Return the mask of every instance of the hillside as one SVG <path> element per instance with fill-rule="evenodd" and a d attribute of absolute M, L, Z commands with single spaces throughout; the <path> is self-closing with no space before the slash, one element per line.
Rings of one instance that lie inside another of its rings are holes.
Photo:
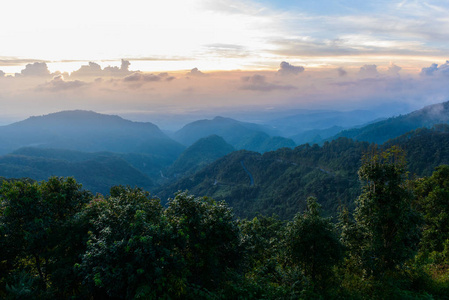
<path fill-rule="evenodd" d="M 266 126 L 251 123 L 241 122 L 230 118 L 216 117 L 211 120 L 199 120 L 186 125 L 174 134 L 174 139 L 179 142 L 187 146 L 191 145 L 199 139 L 212 135 L 217 135 L 221 137 L 228 143 L 237 149 L 243 149 L 261 152 L 269 151 L 283 147 L 294 147 L 295 143 L 290 139 L 277 136 L 278 134 L 274 129 Z M 273 141 L 272 136 L 275 136 Z"/>
<path fill-rule="evenodd" d="M 72 150 L 60 149 L 53 149 L 30 147 L 24 147 L 14 151 L 10 154 L 32 157 L 36 157 L 50 159 L 56 159 L 71 162 L 77 162 L 100 159 L 106 157 L 110 157 L 122 159 L 146 175 L 155 182 L 161 179 L 161 171 L 172 163 L 172 160 L 164 157 L 149 154 L 133 153 L 123 153 L 101 152 L 84 152 Z"/>
<path fill-rule="evenodd" d="M 273 126 L 283 134 L 283 136 L 293 136 L 300 135 L 307 131 L 322 130 L 334 127 L 348 128 L 367 123 L 379 117 L 376 113 L 369 111 L 362 110 L 348 111 L 304 111 L 293 115 L 275 119 L 267 122 L 267 125 Z M 311 142 L 311 140 L 307 140 L 301 143 Z"/>
<path fill-rule="evenodd" d="M 126 185 L 142 187 L 148 189 L 152 187 L 153 183 L 151 179 L 124 160 L 116 156 L 104 156 L 96 154 L 80 153 L 75 153 L 74 159 L 70 161 L 60 158 L 54 158 L 34 156 L 29 156 L 21 154 L 11 154 L 0 156 L 0 176 L 7 178 L 22 178 L 24 177 L 39 181 L 47 179 L 52 176 L 75 177 L 78 182 L 82 183 L 84 188 L 95 193 L 99 193 L 108 194 L 111 187 L 117 185 Z"/>
<path fill-rule="evenodd" d="M 430 127 L 436 124 L 445 123 L 449 123 L 449 102 L 443 102 L 445 103 L 434 104 L 408 114 L 390 118 L 382 121 L 373 123 L 363 127 L 354 129 L 346 130 L 341 132 L 329 139 L 335 139 L 341 137 L 346 137 L 361 141 L 373 142 L 378 144 L 382 144 L 390 139 L 395 138 L 412 130 L 424 127 Z"/>
<path fill-rule="evenodd" d="M 184 147 L 167 136 L 154 124 L 147 122 L 134 122 L 123 119 L 118 116 L 106 115 L 88 111 L 65 111 L 37 117 L 31 117 L 23 121 L 0 127 L 0 138 L 2 142 L 0 146 L 0 154 L 5 154 L 22 147 L 34 147 L 66 149 L 90 152 L 96 152 L 100 151 L 146 153 L 170 158 L 174 160 L 182 151 Z"/>
<path fill-rule="evenodd" d="M 175 176 L 187 173 L 193 173 L 210 163 L 223 156 L 235 150 L 232 146 L 225 142 L 224 139 L 216 135 L 212 135 L 208 137 L 200 139 L 185 150 L 171 166 L 167 169 L 167 174 L 171 176 Z"/>
<path fill-rule="evenodd" d="M 241 217 L 252 217 L 258 213 L 269 215 L 274 213 L 286 219 L 291 218 L 297 211 L 305 209 L 305 200 L 311 195 L 316 196 L 326 212 L 330 215 L 335 215 L 338 207 L 342 204 L 352 207 L 354 200 L 360 192 L 359 183 L 357 172 L 360 166 L 361 156 L 373 146 L 366 142 L 359 142 L 344 138 L 340 138 L 331 142 L 327 142 L 322 146 L 305 144 L 292 149 L 285 148 L 262 154 L 246 151 L 233 152 L 211 164 L 193 175 L 163 187 L 157 193 L 162 200 L 172 196 L 177 190 L 185 190 L 198 195 L 207 195 L 219 200 L 226 200 L 234 209 L 237 215 Z M 384 146 L 398 145 L 406 150 L 410 164 L 409 169 L 412 174 L 423 175 L 429 175 L 437 165 L 449 163 L 449 128 L 443 125 L 430 129 L 416 130 L 398 138 Z"/>

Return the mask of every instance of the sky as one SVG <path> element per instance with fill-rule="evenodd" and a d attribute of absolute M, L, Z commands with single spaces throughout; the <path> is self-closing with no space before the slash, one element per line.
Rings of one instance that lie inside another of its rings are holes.
<path fill-rule="evenodd" d="M 170 118 L 177 120 L 237 112 L 265 112 L 298 109 L 327 109 L 342 110 L 361 109 L 376 110 L 381 114 L 403 113 L 423 106 L 448 100 L 449 60 L 449 2 L 445 0 L 381 0 L 373 1 L 339 0 L 259 0 L 166 0 L 162 1 L 130 0 L 63 1 L 47 0 L 38 1 L 16 0 L 0 4 L 0 124 L 5 124 L 28 117 L 69 109 L 86 109 L 121 115 L 135 120 L 158 121 L 168 124 Z"/>

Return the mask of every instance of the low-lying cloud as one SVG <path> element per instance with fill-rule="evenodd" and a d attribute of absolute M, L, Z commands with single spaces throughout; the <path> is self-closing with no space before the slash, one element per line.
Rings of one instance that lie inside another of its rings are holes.
<path fill-rule="evenodd" d="M 66 81 L 62 75 L 57 75 L 50 81 L 44 84 L 40 85 L 35 89 L 38 91 L 44 91 L 55 92 L 71 90 L 75 89 L 79 89 L 80 87 L 84 87 L 88 85 L 88 83 L 82 81 L 76 80 L 72 80 Z"/>
<path fill-rule="evenodd" d="M 242 77 L 241 79 L 245 84 L 241 86 L 241 89 L 247 90 L 260 91 L 287 90 L 291 90 L 297 88 L 292 85 L 283 85 L 267 82 L 266 77 L 267 76 L 256 74 L 255 75 Z"/>
<path fill-rule="evenodd" d="M 23 70 L 21 71 L 20 75 L 16 74 L 16 76 L 41 76 L 45 77 L 51 75 L 46 63 L 44 62 L 36 62 L 31 64 L 27 64 Z"/>
<path fill-rule="evenodd" d="M 287 62 L 283 61 L 284 62 L 281 62 L 279 70 L 276 72 L 280 75 L 285 76 L 293 75 L 297 75 L 300 73 L 304 72 L 305 68 L 302 66 L 294 66 Z"/>
<path fill-rule="evenodd" d="M 439 65 L 435 63 L 434 63 L 429 67 L 422 68 L 421 72 L 420 74 L 424 76 L 443 75 L 447 76 L 448 74 L 449 76 L 449 60 L 443 64 Z"/>

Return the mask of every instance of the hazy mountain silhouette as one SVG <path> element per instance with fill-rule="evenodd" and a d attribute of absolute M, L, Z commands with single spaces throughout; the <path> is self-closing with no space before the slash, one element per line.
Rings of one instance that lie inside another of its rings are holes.
<path fill-rule="evenodd" d="M 174 134 L 174 139 L 188 147 L 201 138 L 213 135 L 221 136 L 225 141 L 237 149 L 247 149 L 259 152 L 263 152 L 268 151 L 282 147 L 294 147 L 295 143 L 289 139 L 281 137 L 277 137 L 275 142 L 269 141 L 273 135 L 277 135 L 277 132 L 273 129 L 269 127 L 252 123 L 241 122 L 230 118 L 216 117 L 211 120 L 199 120 L 186 125 Z"/>
<path fill-rule="evenodd" d="M 329 139 L 335 139 L 341 137 L 346 137 L 361 141 L 366 141 L 381 144 L 388 140 L 399 136 L 417 128 L 426 127 L 430 127 L 436 124 L 445 123 L 449 123 L 449 102 L 436 104 L 427 106 L 421 109 L 408 114 L 390 118 L 385 120 L 373 123 L 363 127 L 343 131 Z"/>
<path fill-rule="evenodd" d="M 308 131 L 325 130 L 335 127 L 348 128 L 367 123 L 379 117 L 377 113 L 370 111 L 362 110 L 346 111 L 305 111 L 293 115 L 275 119 L 267 122 L 267 125 L 272 126 L 281 132 L 283 136 L 291 137 L 299 144 L 307 142 L 311 142 L 311 140 L 303 139 L 308 137 L 313 140 L 315 136 L 306 135 L 301 138 L 301 134 Z"/>
<path fill-rule="evenodd" d="M 0 127 L 0 153 L 7 153 L 19 148 L 27 146 L 64 149 L 92 152 L 100 151 L 123 152 L 146 153 L 170 157 L 174 160 L 182 151 L 184 147 L 167 136 L 154 124 L 147 122 L 133 122 L 117 116 L 101 114 L 90 111 L 74 110 L 76 111 L 64 111 L 36 117 L 31 117 L 23 121 Z"/>

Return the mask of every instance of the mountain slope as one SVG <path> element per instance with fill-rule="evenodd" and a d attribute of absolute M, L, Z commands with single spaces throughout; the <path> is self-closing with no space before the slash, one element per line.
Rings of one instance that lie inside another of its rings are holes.
<path fill-rule="evenodd" d="M 414 112 L 367 125 L 363 127 L 349 130 L 342 131 L 330 139 L 335 139 L 341 137 L 346 137 L 361 141 L 366 141 L 381 144 L 388 140 L 399 136 L 417 128 L 426 127 L 430 127 L 436 124 L 445 123 L 449 123 L 449 101 L 447 102 L 427 106 Z"/>
<path fill-rule="evenodd" d="M 213 135 L 221 136 L 225 141 L 237 149 L 243 149 L 261 152 L 269 151 L 283 147 L 294 147 L 295 143 L 291 140 L 286 138 L 276 136 L 276 140 L 272 140 L 272 136 L 278 134 L 275 130 L 271 128 L 257 124 L 242 122 L 233 119 L 220 117 L 216 117 L 211 120 L 201 120 L 190 123 L 186 125 L 174 134 L 174 139 L 187 146 L 191 145 L 201 138 Z"/>
<path fill-rule="evenodd" d="M 60 149 L 53 149 L 30 147 L 23 147 L 25 148 L 20 148 L 12 152 L 11 154 L 32 157 L 37 157 L 49 159 L 56 159 L 71 162 L 80 162 L 88 160 L 96 160 L 105 157 L 110 157 L 123 159 L 135 168 L 149 177 L 152 181 L 156 182 L 161 179 L 161 174 L 160 172 L 171 164 L 173 160 L 149 154 L 131 153 L 94 152 L 95 153 L 72 150 Z"/>
<path fill-rule="evenodd" d="M 188 173 L 193 173 L 210 163 L 223 156 L 235 150 L 232 146 L 225 142 L 224 139 L 216 135 L 212 135 L 208 137 L 200 139 L 192 145 L 186 149 L 170 167 L 168 170 L 168 175 L 176 175 Z"/>
<path fill-rule="evenodd" d="M 37 180 L 45 180 L 52 176 L 61 176 L 66 177 L 71 176 L 75 177 L 78 182 L 82 183 L 84 188 L 96 193 L 97 192 L 107 194 L 112 186 L 117 185 L 125 185 L 138 186 L 148 189 L 152 187 L 153 183 L 150 178 L 132 166 L 124 160 L 115 156 L 104 156 L 86 153 L 84 154 L 79 154 L 75 161 L 71 161 L 62 159 L 14 154 L 0 156 L 0 176 L 8 178 L 20 178 L 25 177 Z"/>
<path fill-rule="evenodd" d="M 358 110 L 353 111 L 306 111 L 289 116 L 269 121 L 267 124 L 276 128 L 285 136 L 294 136 L 299 135 L 307 131 L 316 130 L 321 130 L 333 127 L 350 128 L 361 124 L 365 124 L 379 117 L 376 113 L 370 111 Z"/>
<path fill-rule="evenodd" d="M 352 207 L 354 201 L 361 191 L 357 173 L 359 168 L 362 155 L 370 150 L 373 146 L 366 142 L 360 142 L 345 138 L 340 138 L 331 142 L 327 142 L 322 146 L 305 144 L 292 149 L 285 148 L 262 154 L 245 151 L 233 152 L 209 165 L 191 176 L 179 180 L 161 188 L 157 193 L 162 200 L 172 196 L 177 190 L 187 190 L 198 195 L 206 195 L 219 200 L 225 200 L 233 207 L 236 214 L 241 217 L 252 217 L 260 213 L 267 215 L 276 214 L 287 219 L 292 218 L 296 212 L 305 208 L 305 202 L 308 196 L 316 196 L 328 215 L 336 215 L 338 207 L 342 204 Z M 436 166 L 449 163 L 449 125 L 440 125 L 430 129 L 416 130 L 389 142 L 382 147 L 397 145 L 406 150 L 410 173 L 420 175 L 429 175 Z"/>
<path fill-rule="evenodd" d="M 78 111 L 65 111 L 37 117 L 31 117 L 23 121 L 0 127 L 0 154 L 5 154 L 22 147 L 30 146 L 48 148 L 68 149 L 81 151 L 94 152 L 101 151 L 147 153 L 174 158 L 182 152 L 183 146 L 167 137 L 157 126 L 151 123 L 134 122 L 115 116 L 100 114 L 90 111 Z"/>

